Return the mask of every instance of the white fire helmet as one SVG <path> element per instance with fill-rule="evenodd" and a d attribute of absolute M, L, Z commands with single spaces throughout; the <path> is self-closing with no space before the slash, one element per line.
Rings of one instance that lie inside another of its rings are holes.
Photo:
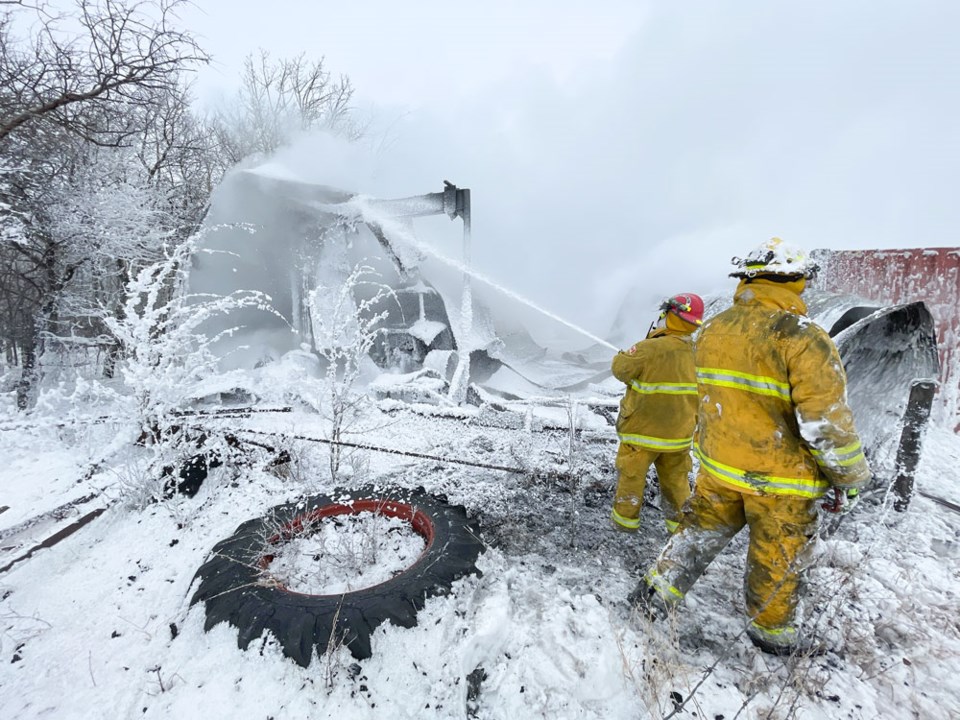
<path fill-rule="evenodd" d="M 804 277 L 809 279 L 815 277 L 820 267 L 810 257 L 806 251 L 785 243 L 777 236 L 765 242 L 742 258 L 734 257 L 731 262 L 737 269 L 729 276 L 740 278 L 751 278 L 764 275 L 780 276 L 794 278 Z"/>

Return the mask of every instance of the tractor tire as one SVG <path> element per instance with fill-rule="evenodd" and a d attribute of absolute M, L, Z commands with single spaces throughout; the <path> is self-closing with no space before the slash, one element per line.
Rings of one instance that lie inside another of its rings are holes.
<path fill-rule="evenodd" d="M 307 668 L 316 650 L 319 655 L 344 644 L 357 660 L 371 657 L 370 635 L 385 620 L 406 628 L 416 626 L 416 615 L 428 597 L 445 594 L 453 581 L 470 573 L 480 574 L 474 565 L 483 547 L 477 521 L 468 518 L 464 507 L 448 505 L 444 497 L 429 495 L 423 489 L 369 488 L 337 491 L 274 507 L 266 516 L 240 524 L 234 535 L 218 543 L 194 577 L 200 583 L 190 603 L 204 602 L 206 611 L 205 632 L 224 621 L 238 628 L 238 647 L 245 649 L 268 629 L 282 646 L 283 654 Z M 425 541 L 425 547 L 418 559 L 401 573 L 378 585 L 340 594 L 316 595 L 292 591 L 271 580 L 265 570 L 273 558 L 270 546 L 295 536 L 304 523 L 331 516 L 359 513 L 369 511 L 406 520 Z"/>

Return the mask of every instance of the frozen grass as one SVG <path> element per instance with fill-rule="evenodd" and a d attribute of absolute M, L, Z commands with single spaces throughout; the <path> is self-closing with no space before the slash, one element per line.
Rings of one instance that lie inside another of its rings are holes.
<path fill-rule="evenodd" d="M 631 619 L 623 598 L 667 538 L 659 511 L 644 506 L 641 535 L 627 538 L 608 529 L 614 444 L 583 439 L 575 445 L 577 474 L 549 475 L 569 468 L 571 439 L 567 432 L 527 433 L 392 408 L 389 417 L 371 416 L 371 426 L 390 424 L 375 440 L 380 444 L 450 457 L 526 467 L 531 472 L 514 474 L 372 453 L 357 479 L 440 492 L 480 516 L 489 550 L 479 559 L 483 576 L 458 580 L 449 596 L 429 600 L 414 629 L 381 626 L 373 635 L 374 657 L 358 664 L 336 643 L 306 671 L 285 660 L 270 637 L 239 652 L 234 629 L 224 625 L 203 633 L 203 611 L 188 607 L 191 577 L 215 543 L 274 505 L 331 488 L 323 449 L 303 443 L 275 446 L 299 448 L 283 473 L 268 474 L 256 466 L 226 470 L 201 488 L 196 498 L 154 503 L 120 503 L 79 533 L 0 576 L 0 709 L 4 717 L 215 717 L 226 705 L 240 717 L 465 717 L 468 676 L 479 668 L 485 673 L 472 700 L 473 717 L 628 718 L 646 717 L 751 718 L 946 718 L 960 715 L 960 639 L 956 565 L 959 519 L 919 496 L 904 516 L 882 518 L 878 508 L 860 508 L 823 543 L 811 573 L 803 615 L 842 653 L 786 660 L 762 655 L 742 637 L 743 538 L 737 538 L 707 572 L 669 623 L 643 624 Z M 0 487 L 21 489 L 8 496 L 39 510 L 60 504 L 66 493 L 105 487 L 112 498 L 122 495 L 115 463 L 79 484 L 93 454 L 83 438 L 39 430 L 28 437 L 0 434 L 0 448 L 7 460 Z M 958 489 L 952 474 L 958 446 L 955 436 L 934 436 L 919 471 L 918 486 L 948 494 Z M 242 422 L 254 430 L 322 436 L 315 414 L 276 417 L 260 416 Z"/>

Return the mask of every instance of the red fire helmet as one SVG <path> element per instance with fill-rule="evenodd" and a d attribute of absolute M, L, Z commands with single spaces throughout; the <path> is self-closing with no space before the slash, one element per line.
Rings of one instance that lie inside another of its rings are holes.
<path fill-rule="evenodd" d="M 704 302 L 700 296 L 692 293 L 681 293 L 666 299 L 661 305 L 660 309 L 662 314 L 670 312 L 689 323 L 698 326 L 702 324 L 704 309 Z"/>

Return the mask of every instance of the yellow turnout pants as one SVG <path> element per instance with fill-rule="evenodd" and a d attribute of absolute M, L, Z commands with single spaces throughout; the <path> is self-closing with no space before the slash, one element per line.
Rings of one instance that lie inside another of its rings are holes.
<path fill-rule="evenodd" d="M 614 499 L 613 520 L 628 530 L 639 528 L 639 520 L 648 470 L 652 463 L 656 468 L 663 500 L 663 510 L 669 530 L 674 530 L 680 522 L 683 505 L 690 496 L 689 474 L 693 463 L 689 451 L 664 453 L 621 442 L 619 447 L 616 462 L 618 481 Z"/>
<path fill-rule="evenodd" d="M 671 537 L 646 579 L 665 603 L 675 603 L 681 599 L 715 557 L 746 524 L 749 528 L 749 545 L 745 575 L 745 603 L 747 615 L 758 625 L 766 629 L 775 630 L 792 626 L 798 598 L 799 583 L 816 531 L 817 515 L 815 499 L 780 495 L 755 495 L 741 491 L 714 478 L 701 470 L 697 478 L 694 492 L 677 533 Z"/>

